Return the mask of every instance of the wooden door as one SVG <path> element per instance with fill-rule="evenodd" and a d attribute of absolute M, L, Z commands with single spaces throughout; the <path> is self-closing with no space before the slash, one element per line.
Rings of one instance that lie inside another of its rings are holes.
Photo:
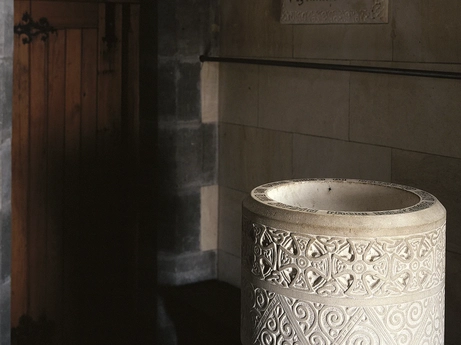
<path fill-rule="evenodd" d="M 137 168 L 138 108 L 138 41 L 139 5 L 131 3 L 66 2 L 61 1 L 15 1 L 15 24 L 20 23 L 22 15 L 27 11 L 35 21 L 44 16 L 58 30 L 44 41 L 37 37 L 29 44 L 23 44 L 23 37 L 15 36 L 13 108 L 12 175 L 12 326 L 17 328 L 21 316 L 31 317 L 35 322 L 45 317 L 54 327 L 52 344 L 129 344 L 129 326 L 134 306 L 137 217 L 134 184 Z M 126 327 L 127 339 L 120 335 L 121 326 Z M 118 334 L 113 340 L 110 334 Z"/>

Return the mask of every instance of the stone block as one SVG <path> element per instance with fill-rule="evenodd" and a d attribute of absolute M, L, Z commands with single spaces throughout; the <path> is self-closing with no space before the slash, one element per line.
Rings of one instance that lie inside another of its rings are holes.
<path fill-rule="evenodd" d="M 175 119 L 177 106 L 176 101 L 176 95 L 177 63 L 173 61 L 167 61 L 159 64 L 158 71 L 158 87 L 157 85 L 158 93 L 158 110 L 159 120 L 164 121 L 171 121 Z"/>
<path fill-rule="evenodd" d="M 1 229 L 2 233 L 1 242 L 1 247 L 2 249 L 0 253 L 1 257 L 0 276 L 2 284 L 9 279 L 11 272 L 11 259 L 12 249 L 11 245 L 12 243 L 11 239 L 12 233 L 11 203 L 11 200 L 3 200 L 2 204 L 1 217 Z"/>
<path fill-rule="evenodd" d="M 243 192 L 248 192 L 259 185 L 267 182 L 289 178 L 292 172 L 292 135 L 284 132 L 247 127 L 222 123 L 220 126 L 219 143 L 219 177 L 220 185 L 242 191 Z"/>
<path fill-rule="evenodd" d="M 202 172 L 201 183 L 206 185 L 213 184 L 217 183 L 218 153 L 218 127 L 216 123 L 207 123 L 201 125 L 203 153 L 202 160 Z"/>
<path fill-rule="evenodd" d="M 12 139 L 8 138 L 0 144 L 1 174 L 0 180 L 1 182 L 1 201 L 0 205 L 4 206 L 9 204 L 11 201 L 11 187 L 12 175 L 11 144 L 11 140 Z"/>
<path fill-rule="evenodd" d="M 217 256 L 216 251 L 209 250 L 211 251 L 198 251 L 186 253 L 173 254 L 169 252 L 158 252 L 157 258 L 158 266 L 158 283 L 162 285 L 181 285 L 188 284 L 200 281 L 215 279 L 217 278 Z"/>
<path fill-rule="evenodd" d="M 178 23 L 176 17 L 176 2 L 169 0 L 162 0 L 157 2 L 158 22 L 158 52 L 159 56 L 174 56 L 177 51 L 177 29 Z"/>
<path fill-rule="evenodd" d="M 197 1 L 160 1 L 158 5 L 158 17 L 159 21 L 158 26 L 159 36 L 158 50 L 160 56 L 177 56 L 183 58 L 197 57 L 205 52 L 205 50 L 211 50 L 216 44 L 214 37 L 212 21 L 214 21 L 215 3 L 213 0 L 199 0 Z"/>
<path fill-rule="evenodd" d="M 13 88 L 13 58 L 11 57 L 0 59 L 1 62 L 0 65 L 1 70 L 0 75 L 0 83 L 2 84 L 0 88 L 1 119 L 2 123 L 1 136 L 1 141 L 3 142 L 11 138 L 12 130 L 12 110 Z"/>
<path fill-rule="evenodd" d="M 210 42 L 212 27 L 210 19 L 211 19 L 211 4 L 212 0 L 196 0 L 194 1 L 182 1 L 176 2 L 177 36 L 178 52 L 180 56 L 188 57 L 191 56 L 197 57 L 202 54 L 203 54 Z"/>
<path fill-rule="evenodd" d="M 401 76 L 394 76 L 359 73 L 353 73 L 351 77 L 350 122 L 350 140 L 354 141 L 455 157 L 461 157 L 461 145 L 452 145 L 459 140 L 459 130 L 461 126 L 461 119 L 458 114 L 461 106 L 461 83 L 457 80 Z"/>
<path fill-rule="evenodd" d="M 13 54 L 13 40 L 14 40 L 12 27 L 17 23 L 14 23 L 14 18 L 13 14 L 14 10 L 14 2 L 11 0 L 6 0 L 1 2 L 0 7 L 0 12 L 2 19 L 0 26 L 0 58 L 3 57 L 12 58 Z"/>
<path fill-rule="evenodd" d="M 218 204 L 219 198 L 218 187 L 216 184 L 211 186 L 205 186 L 201 187 L 201 222 L 200 241 L 200 248 L 202 251 L 218 249 Z"/>
<path fill-rule="evenodd" d="M 220 64 L 216 62 L 207 62 L 202 64 L 201 75 L 200 74 L 201 86 L 201 113 L 202 123 L 218 122 L 219 102 L 219 74 Z"/>
<path fill-rule="evenodd" d="M 225 251 L 220 250 L 218 253 L 218 279 L 240 288 L 241 286 L 241 263 L 240 257 L 235 256 Z"/>
<path fill-rule="evenodd" d="M 434 0 L 421 1 L 417 0 L 411 0 L 409 1 L 400 1 L 393 4 L 393 42 L 394 47 L 393 60 L 398 61 L 461 63 L 461 57 L 461 21 L 459 20 L 460 6 L 459 1 L 455 0 L 446 1 L 442 3 Z"/>
<path fill-rule="evenodd" d="M 173 188 L 198 185 L 202 181 L 203 163 L 203 131 L 200 123 L 187 124 L 159 129 L 159 164 L 159 170 L 161 182 L 160 187 L 169 189 Z"/>
<path fill-rule="evenodd" d="M 392 40 L 391 35 L 392 29 L 391 24 L 368 24 L 354 25 L 341 24 L 337 25 L 301 25 L 293 26 L 293 57 L 298 58 L 332 59 L 361 60 L 382 60 L 387 61 L 392 60 Z"/>
<path fill-rule="evenodd" d="M 217 177 L 217 124 L 187 123 L 179 123 L 179 126 L 160 126 L 158 133 L 158 148 L 159 152 L 157 172 L 159 176 L 160 184 L 160 189 L 165 191 L 190 186 L 195 186 L 215 184 Z"/>
<path fill-rule="evenodd" d="M 219 194 L 219 237 L 218 247 L 220 251 L 224 251 L 237 257 L 240 257 L 241 247 L 242 202 L 247 194 L 236 190 L 224 187 L 220 187 Z"/>
<path fill-rule="evenodd" d="M 159 205 L 159 222 L 158 241 L 158 247 L 160 251 L 167 251 L 177 253 L 195 251 L 200 250 L 200 235 L 201 197 L 200 188 L 191 188 L 177 191 L 176 194 L 168 195 L 165 194 L 161 195 L 162 201 Z"/>
<path fill-rule="evenodd" d="M 277 1 L 253 0 L 255 1 L 237 0 L 224 0 L 220 2 L 221 14 L 220 41 L 220 55 L 225 56 L 277 57 L 292 57 L 292 26 L 280 25 L 280 3 Z"/>
<path fill-rule="evenodd" d="M 427 191 L 437 197 L 447 210 L 447 249 L 461 254 L 461 234 L 458 229 L 461 227 L 461 214 L 459 211 L 461 207 L 461 159 L 458 159 L 419 153 L 400 150 L 392 150 L 392 182 L 413 186 Z"/>
<path fill-rule="evenodd" d="M 446 298 L 445 303 L 446 307 L 445 320 L 445 344 L 450 345 L 458 344 L 461 337 L 461 329 L 459 326 L 461 322 L 461 255 L 456 253 L 447 252 L 446 263 Z"/>
<path fill-rule="evenodd" d="M 175 249 L 180 252 L 184 252 L 198 250 L 200 247 L 200 207 L 201 203 L 200 196 L 201 198 L 200 189 L 194 189 L 180 194 L 175 197 L 176 208 L 173 212 L 176 224 L 175 231 Z"/>
<path fill-rule="evenodd" d="M 0 340 L 1 344 L 7 345 L 11 344 L 11 291 L 11 278 L 9 275 L 1 281 L 0 290 L 0 310 L 1 320 L 0 329 L 1 333 L 0 336 Z M 10 267 L 1 269 L 7 269 L 8 275 L 11 270 Z"/>
<path fill-rule="evenodd" d="M 158 160 L 157 175 L 159 180 L 159 184 L 160 190 L 170 190 L 176 186 L 176 171 L 177 167 L 176 156 L 176 130 L 169 128 L 159 128 L 158 133 L 158 152 L 163 153 L 158 155 Z"/>
<path fill-rule="evenodd" d="M 223 122 L 253 126 L 257 126 L 258 118 L 258 75 L 259 67 L 254 65 L 237 64 L 229 63 L 220 63 L 219 101 L 219 120 Z"/>
<path fill-rule="evenodd" d="M 142 167 L 139 173 L 139 183 L 147 185 L 153 185 L 154 179 L 158 177 L 159 170 L 160 170 L 156 163 L 158 158 L 156 155 L 157 140 L 158 132 L 158 123 L 144 118 L 140 119 L 139 135 L 140 157 Z"/>
<path fill-rule="evenodd" d="M 294 135 L 293 150 L 293 177 L 297 178 L 330 177 L 345 178 L 368 179 L 383 181 L 390 181 L 391 177 L 391 149 L 383 147 L 354 143 L 338 140 L 300 135 Z"/>
<path fill-rule="evenodd" d="M 177 118 L 181 121 L 189 121 L 200 120 L 201 116 L 200 106 L 201 102 L 200 91 L 200 71 L 201 69 L 200 62 L 194 63 L 180 63 L 178 67 L 177 94 L 176 102 L 177 110 Z"/>
<path fill-rule="evenodd" d="M 349 84 L 349 72 L 326 71 L 283 67 L 277 67 L 261 66 L 260 70 L 259 89 L 259 127 L 298 133 L 315 135 L 348 140 Z"/>
<path fill-rule="evenodd" d="M 0 344 L 10 344 L 11 328 L 11 320 L 10 316 L 11 312 L 11 137 L 12 95 L 13 49 L 13 16 L 14 4 L 12 0 L 1 1 L 0 8 L 1 23 L 0 28 L 0 115 L 1 132 L 0 145 L 1 169 L 0 173 L 1 189 L 1 201 L 0 205 L 1 223 L 0 227 L 1 239 L 0 243 L 1 251 L 0 278 Z"/>

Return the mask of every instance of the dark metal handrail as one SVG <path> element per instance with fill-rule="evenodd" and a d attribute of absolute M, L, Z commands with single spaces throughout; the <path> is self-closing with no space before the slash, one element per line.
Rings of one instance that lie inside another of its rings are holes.
<path fill-rule="evenodd" d="M 303 68 L 327 70 L 345 71 L 367 73 L 372 73 L 409 76 L 451 79 L 456 79 L 461 80 L 461 73 L 453 72 L 426 70 L 393 68 L 369 66 L 349 65 L 317 63 L 294 61 L 286 61 L 263 59 L 237 58 L 223 57 L 213 57 L 201 55 L 199 59 L 202 62 L 217 62 L 236 63 L 258 65 L 280 66 L 287 67 Z"/>

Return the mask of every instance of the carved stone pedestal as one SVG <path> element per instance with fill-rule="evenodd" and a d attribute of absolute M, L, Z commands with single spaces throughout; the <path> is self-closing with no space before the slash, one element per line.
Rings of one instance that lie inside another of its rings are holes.
<path fill-rule="evenodd" d="M 243 204 L 242 265 L 242 319 L 241 338 L 244 345 L 256 344 L 279 345 L 293 344 L 306 345 L 339 345 L 343 344 L 380 345 L 426 345 L 444 344 L 445 234 L 446 211 L 433 195 L 415 188 L 377 181 L 334 179 L 310 179 L 274 182 L 255 188 Z"/>

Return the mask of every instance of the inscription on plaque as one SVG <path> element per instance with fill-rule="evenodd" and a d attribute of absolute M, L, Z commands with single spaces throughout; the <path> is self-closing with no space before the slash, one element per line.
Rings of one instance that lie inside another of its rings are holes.
<path fill-rule="evenodd" d="M 282 0 L 281 23 L 284 24 L 355 24 L 378 23 L 388 23 L 388 0 Z"/>

